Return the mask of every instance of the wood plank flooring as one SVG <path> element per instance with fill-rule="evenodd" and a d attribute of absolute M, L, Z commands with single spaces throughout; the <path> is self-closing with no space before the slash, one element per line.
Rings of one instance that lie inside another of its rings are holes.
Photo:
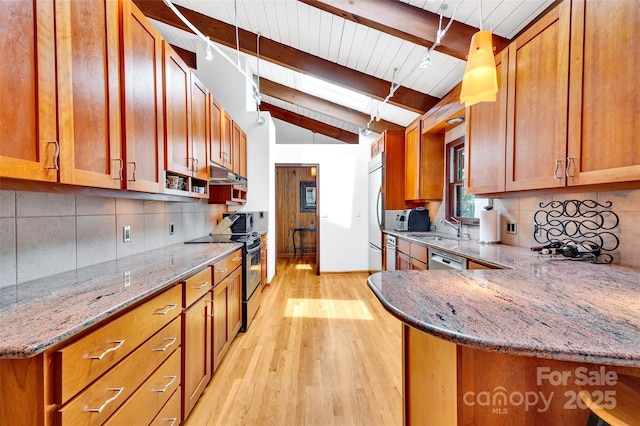
<path fill-rule="evenodd" d="M 401 323 L 384 310 L 366 284 L 367 274 L 340 274 L 314 275 L 309 259 L 288 259 L 279 261 L 277 277 L 264 291 L 262 304 L 249 330 L 239 334 L 187 421 L 186 426 L 223 425 L 334 425 L 338 426 L 357 425 L 400 425 L 402 421 L 401 394 Z"/>

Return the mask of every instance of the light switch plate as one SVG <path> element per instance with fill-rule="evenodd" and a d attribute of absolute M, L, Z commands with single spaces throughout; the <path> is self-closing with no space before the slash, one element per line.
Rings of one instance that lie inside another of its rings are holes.
<path fill-rule="evenodd" d="M 513 221 L 507 221 L 506 226 L 506 233 L 509 234 L 517 234 L 517 222 Z"/>
<path fill-rule="evenodd" d="M 130 226 L 124 226 L 123 229 L 123 242 L 125 243 L 130 242 L 131 238 L 131 231 Z"/>

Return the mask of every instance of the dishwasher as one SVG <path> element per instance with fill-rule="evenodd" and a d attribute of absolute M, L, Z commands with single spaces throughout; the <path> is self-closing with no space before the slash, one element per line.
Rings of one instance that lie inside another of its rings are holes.
<path fill-rule="evenodd" d="M 397 242 L 397 238 L 394 236 L 386 234 L 385 253 L 385 270 L 387 271 L 396 270 L 396 260 Z"/>
<path fill-rule="evenodd" d="M 466 269 L 466 258 L 449 252 L 430 247 L 428 251 L 429 253 L 429 257 L 428 270 L 461 270 Z"/>

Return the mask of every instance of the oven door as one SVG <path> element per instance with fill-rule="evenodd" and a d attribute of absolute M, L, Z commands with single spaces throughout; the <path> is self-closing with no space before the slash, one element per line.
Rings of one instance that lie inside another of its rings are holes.
<path fill-rule="evenodd" d="M 245 270 L 245 279 L 243 283 L 243 300 L 248 301 L 260 284 L 261 276 L 260 247 L 260 244 L 258 246 L 247 251 L 245 258 L 245 262 L 244 266 Z"/>

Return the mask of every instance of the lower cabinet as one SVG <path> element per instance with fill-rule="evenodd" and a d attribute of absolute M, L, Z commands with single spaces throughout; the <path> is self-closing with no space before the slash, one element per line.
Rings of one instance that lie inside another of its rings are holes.
<path fill-rule="evenodd" d="M 397 270 L 428 270 L 427 246 L 422 244 L 413 243 L 405 239 L 397 238 L 396 267 Z"/>
<path fill-rule="evenodd" d="M 213 371 L 216 371 L 242 324 L 242 270 L 239 266 L 227 277 L 221 281 L 211 290 L 211 294 L 213 301 L 213 326 L 212 353 Z"/>

